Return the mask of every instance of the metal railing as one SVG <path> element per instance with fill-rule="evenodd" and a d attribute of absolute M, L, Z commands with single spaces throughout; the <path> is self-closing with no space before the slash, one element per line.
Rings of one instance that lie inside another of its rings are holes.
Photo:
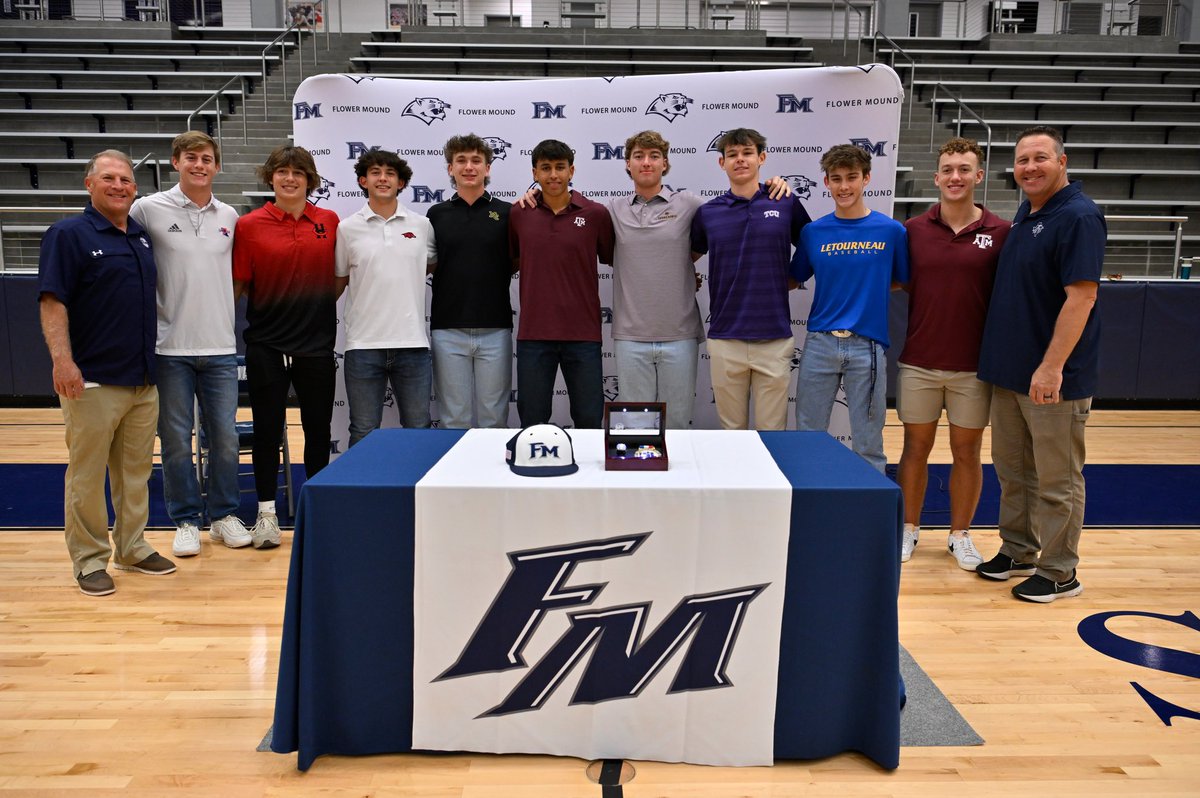
<path fill-rule="evenodd" d="M 935 131 L 938 121 L 937 99 L 939 90 L 954 100 L 958 109 L 958 117 L 956 121 L 955 136 L 962 136 L 962 124 L 961 115 L 965 112 L 982 126 L 986 132 L 985 159 L 983 166 L 986 176 L 990 162 L 990 154 L 993 136 L 991 125 L 987 122 L 960 98 L 952 92 L 941 82 L 936 82 L 934 87 L 931 105 L 930 140 L 929 151 L 934 152 Z M 989 180 L 984 179 L 982 204 L 987 205 L 988 188 Z"/>
<path fill-rule="evenodd" d="M 247 111 L 246 107 L 248 91 L 244 76 L 237 76 L 230 79 L 198 105 L 188 116 L 186 124 L 188 130 L 192 130 L 195 117 L 211 102 L 215 102 L 216 114 L 216 134 L 215 138 L 219 149 L 223 147 L 222 126 L 222 109 L 220 104 L 224 92 L 235 82 L 239 83 L 242 90 L 241 116 L 242 120 L 242 141 L 246 142 L 248 138 L 247 127 Z"/>
<path fill-rule="evenodd" d="M 907 122 L 906 126 L 912 128 L 912 112 L 913 108 L 915 75 L 917 68 L 917 63 L 902 47 L 881 31 L 876 31 L 872 38 L 872 60 L 878 63 L 878 43 L 881 38 L 891 45 L 889 66 L 894 70 L 896 55 L 899 54 L 908 61 L 910 66 L 908 78 L 907 93 Z"/>
<path fill-rule="evenodd" d="M 154 159 L 152 163 L 155 175 L 155 187 L 156 191 L 162 191 L 162 183 L 161 164 L 158 159 Z M 148 161 L 153 158 L 155 154 L 151 151 L 149 152 L 134 164 L 132 170 L 136 175 L 136 170 Z M 190 116 L 188 129 L 190 129 Z"/>
<path fill-rule="evenodd" d="M 861 63 L 861 48 L 863 31 L 871 28 L 870 24 L 864 26 L 863 13 L 858 8 L 854 6 L 851 0 L 831 0 L 830 15 L 830 41 L 836 40 L 835 27 L 837 6 L 839 3 L 847 9 L 843 16 L 843 56 L 847 56 L 847 48 L 849 36 L 849 11 L 854 11 L 858 18 L 858 34 L 856 38 L 856 51 L 855 64 Z"/>
<path fill-rule="evenodd" d="M 1179 276 L 1183 238 L 1183 226 L 1190 218 L 1186 216 L 1151 216 L 1129 215 L 1105 215 L 1106 222 L 1156 223 L 1172 223 L 1174 230 L 1173 254 L 1171 260 L 1173 272 L 1173 276 Z"/>
<path fill-rule="evenodd" d="M 304 31 L 309 29 L 306 22 L 293 20 L 274 40 L 263 48 L 261 55 L 262 88 L 263 100 L 263 121 L 269 121 L 268 102 L 269 94 L 267 80 L 267 57 L 273 47 L 278 47 L 282 81 L 281 90 L 286 102 L 288 85 L 287 70 L 287 40 L 294 31 L 296 35 L 296 49 L 299 61 L 300 80 L 297 85 L 303 80 L 304 65 L 302 36 Z M 316 33 L 314 31 L 312 36 L 313 46 L 313 64 L 317 59 Z M 327 46 L 328 48 L 328 25 L 326 20 Z"/>

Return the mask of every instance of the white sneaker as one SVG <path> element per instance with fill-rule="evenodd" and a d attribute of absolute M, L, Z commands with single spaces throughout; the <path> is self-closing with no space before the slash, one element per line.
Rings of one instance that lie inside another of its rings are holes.
<path fill-rule="evenodd" d="M 260 512 L 257 517 L 256 523 L 251 532 L 254 547 L 258 549 L 268 549 L 280 546 L 281 536 L 277 516 L 273 513 Z"/>
<path fill-rule="evenodd" d="M 250 545 L 252 541 L 252 537 L 250 531 L 246 529 L 238 517 L 234 515 L 229 515 L 215 521 L 211 525 L 209 533 L 212 540 L 223 543 L 229 548 L 238 548 Z"/>
<path fill-rule="evenodd" d="M 919 539 L 920 527 L 905 522 L 903 532 L 901 558 L 901 562 L 909 562 Z"/>
<path fill-rule="evenodd" d="M 179 557 L 197 556 L 200 552 L 200 534 L 199 529 L 195 524 L 184 522 L 177 528 L 172 548 L 173 554 Z"/>
<path fill-rule="evenodd" d="M 975 571 L 978 566 L 983 563 L 983 558 L 975 547 L 968 532 L 951 532 L 948 538 L 948 551 L 955 559 L 959 567 L 968 571 Z"/>

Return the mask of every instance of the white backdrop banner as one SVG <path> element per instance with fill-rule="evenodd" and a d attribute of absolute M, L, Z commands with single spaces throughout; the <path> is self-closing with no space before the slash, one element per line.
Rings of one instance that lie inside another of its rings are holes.
<path fill-rule="evenodd" d="M 471 430 L 417 483 L 414 602 L 413 749 L 546 753 L 586 758 L 630 758 L 718 765 L 772 765 L 774 726 L 792 489 L 755 432 L 698 431 L 669 434 L 671 469 L 665 473 L 604 471 L 602 430 L 572 430 L 579 472 L 549 479 L 516 476 L 503 463 L 506 430 Z"/>
<path fill-rule="evenodd" d="M 413 169 L 413 179 L 402 193 L 400 202 L 419 213 L 452 195 L 442 150 L 449 137 L 472 132 L 488 140 L 495 152 L 490 190 L 497 196 L 513 202 L 532 185 L 531 151 L 542 139 L 559 139 L 575 149 L 574 188 L 600 203 L 631 193 L 633 184 L 625 171 L 623 143 L 633 133 L 651 128 L 660 132 L 671 144 L 669 185 L 712 198 L 728 190 L 727 177 L 718 165 L 714 142 L 724 131 L 739 127 L 755 128 L 769 142 L 762 176 L 785 175 L 813 218 L 833 210 L 819 167 L 820 155 L 831 145 L 850 142 L 869 150 L 873 157 L 872 181 L 866 193 L 869 207 L 890 215 L 893 203 L 896 159 L 903 90 L 896 73 L 884 65 L 523 81 L 425 81 L 357 75 L 321 75 L 304 80 L 294 96 L 294 142 L 313 151 L 322 180 L 311 200 L 346 217 L 366 202 L 352 170 L 356 158 L 371 147 L 396 151 Z M 619 395 L 610 332 L 612 312 L 611 269 L 599 267 L 604 322 L 604 392 L 610 401 Z M 707 366 L 708 356 L 702 346 L 694 419 L 695 428 L 719 429 Z M 792 323 L 796 338 L 795 371 L 803 343 L 811 290 L 792 292 Z M 339 379 L 334 421 L 335 457 L 348 440 L 344 387 Z M 841 393 L 830 431 L 849 446 L 849 426 Z M 556 391 L 553 421 L 569 427 L 566 391 L 560 379 Z M 385 426 L 399 423 L 388 392 Z M 697 294 L 703 319 L 708 317 L 708 294 L 703 288 Z M 511 291 L 514 308 L 519 312 L 516 276 Z M 509 423 L 517 427 L 514 392 Z M 706 276 L 706 258 L 697 267 Z"/>

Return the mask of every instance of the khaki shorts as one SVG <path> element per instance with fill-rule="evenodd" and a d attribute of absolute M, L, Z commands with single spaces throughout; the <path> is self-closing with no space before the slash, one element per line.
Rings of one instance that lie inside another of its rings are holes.
<path fill-rule="evenodd" d="M 950 423 L 962 428 L 983 429 L 988 425 L 991 395 L 991 385 L 978 380 L 975 372 L 968 372 L 921 368 L 900 363 L 896 404 L 899 419 L 904 423 L 919 424 L 938 422 L 944 406 Z"/>

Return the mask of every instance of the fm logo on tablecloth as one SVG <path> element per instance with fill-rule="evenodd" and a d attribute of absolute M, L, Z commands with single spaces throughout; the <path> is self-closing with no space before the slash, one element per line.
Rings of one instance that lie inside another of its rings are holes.
<path fill-rule="evenodd" d="M 493 717 L 541 708 L 576 665 L 584 669 L 569 704 L 576 705 L 637 696 L 680 651 L 682 657 L 668 692 L 673 693 L 731 686 L 726 671 L 750 603 L 768 587 L 768 583 L 684 596 L 654 630 L 644 635 L 650 602 L 568 612 L 569 628 L 532 667 L 521 655 L 549 613 L 593 604 L 608 583 L 573 585 L 567 583 L 579 563 L 634 555 L 652 532 L 510 552 L 511 571 L 456 661 L 437 680 L 466 677 L 521 668 L 529 670 L 504 700 L 477 717 Z"/>

